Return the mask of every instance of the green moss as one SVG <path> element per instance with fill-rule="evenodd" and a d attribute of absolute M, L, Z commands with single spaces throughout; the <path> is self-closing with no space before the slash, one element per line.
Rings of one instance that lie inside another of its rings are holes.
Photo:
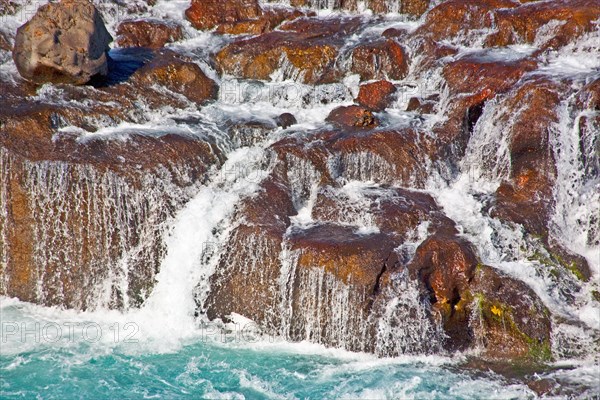
<path fill-rule="evenodd" d="M 480 274 L 482 271 L 484 265 L 480 262 L 476 265 L 476 271 L 475 269 L 476 274 Z"/>
<path fill-rule="evenodd" d="M 528 357 L 529 359 L 542 362 L 548 362 L 553 360 L 552 352 L 550 342 L 546 340 L 540 343 L 538 340 L 531 338 L 524 333 L 520 332 L 527 343 L 529 348 Z"/>
<path fill-rule="evenodd" d="M 550 268 L 550 273 L 556 278 L 560 278 L 560 273 L 556 267 L 561 266 L 572 273 L 578 280 L 583 281 L 587 281 L 586 277 L 582 273 L 575 262 L 566 262 L 560 255 L 553 253 L 544 254 L 539 250 L 535 250 L 533 254 L 528 257 L 528 260 L 532 261 L 536 261 Z"/>
<path fill-rule="evenodd" d="M 511 336 L 522 339 L 526 344 L 528 349 L 528 353 L 526 358 L 530 361 L 541 362 L 547 362 L 552 360 L 552 356 L 551 345 L 549 340 L 540 341 L 527 335 L 525 332 L 521 331 L 515 322 L 512 309 L 509 305 L 496 301 L 492 301 L 488 299 L 481 293 L 476 293 L 473 297 L 485 321 L 495 324 L 502 324 L 503 329 L 510 332 Z M 534 308 L 530 308 L 529 313 L 534 317 L 540 312 Z M 547 316 L 550 312 L 544 307 L 543 313 Z"/>
<path fill-rule="evenodd" d="M 600 302 L 600 292 L 597 290 L 592 290 L 592 292 L 591 293 L 593 298 L 598 302 Z"/>

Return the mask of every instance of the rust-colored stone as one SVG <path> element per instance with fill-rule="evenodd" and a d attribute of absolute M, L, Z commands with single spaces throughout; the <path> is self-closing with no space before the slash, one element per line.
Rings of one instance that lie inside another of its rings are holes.
<path fill-rule="evenodd" d="M 468 0 L 451 0 L 443 2 L 428 12 L 425 23 L 419 28 L 418 32 L 437 40 L 449 39 L 460 34 L 465 34 L 470 31 L 487 28 L 491 27 L 498 9 L 513 8 L 517 7 L 521 4 L 512 0 L 483 0 L 475 2 Z"/>
<path fill-rule="evenodd" d="M 216 30 L 217 33 L 238 35 L 242 34 L 259 35 L 273 30 L 286 21 L 290 21 L 307 15 L 305 13 L 295 9 L 276 7 L 272 7 L 270 8 L 265 8 L 262 15 L 257 19 L 239 21 L 220 24 Z"/>
<path fill-rule="evenodd" d="M 342 106 L 335 109 L 330 113 L 326 120 L 327 121 L 339 127 L 347 127 L 366 128 L 371 129 L 377 126 L 378 122 L 371 111 L 362 107 L 352 105 L 354 106 Z"/>
<path fill-rule="evenodd" d="M 395 85 L 388 81 L 378 81 L 373 83 L 365 84 L 360 86 L 359 93 L 355 101 L 357 104 L 375 111 L 383 111 L 389 104 L 392 96 L 396 91 Z"/>
<path fill-rule="evenodd" d="M 360 75 L 362 80 L 383 79 L 399 80 L 404 78 L 408 73 L 408 64 L 407 57 L 403 48 L 395 41 L 390 38 L 384 41 L 372 44 L 360 45 L 352 50 L 352 60 L 351 71 Z"/>
<path fill-rule="evenodd" d="M 212 29 L 221 24 L 232 23 L 248 20 L 258 19 L 262 14 L 262 10 L 259 5 L 257 0 L 225 0 L 221 1 L 213 0 L 193 0 L 190 7 L 186 10 L 185 14 L 187 18 L 196 29 L 206 30 Z"/>
<path fill-rule="evenodd" d="M 269 80 L 272 73 L 283 67 L 288 78 L 296 79 L 306 83 L 326 83 L 336 81 L 339 77 L 335 67 L 335 62 L 344 43 L 344 36 L 352 33 L 360 28 L 360 19 L 330 19 L 326 20 L 311 18 L 299 18 L 281 26 L 278 31 L 271 32 L 249 39 L 242 39 L 229 44 L 218 53 L 216 57 L 217 66 L 224 72 L 243 78 Z"/>
<path fill-rule="evenodd" d="M 138 47 L 159 48 L 163 47 L 168 43 L 175 42 L 183 39 L 183 31 L 180 25 L 172 22 L 167 22 L 151 20 L 129 20 L 121 22 L 117 29 L 117 44 L 121 47 Z"/>
<path fill-rule="evenodd" d="M 177 93 L 183 94 L 190 100 L 200 104 L 216 99 L 218 92 L 218 85 L 211 79 L 207 77 L 197 64 L 186 60 L 172 52 L 168 51 L 161 51 L 148 63 L 134 73 L 130 80 L 136 85 L 149 86 L 159 84 Z"/>
<path fill-rule="evenodd" d="M 541 45 L 542 49 L 558 49 L 585 33 L 597 29 L 595 23 L 600 17 L 600 7 L 592 2 L 585 0 L 564 0 L 558 1 L 532 2 L 519 7 L 505 10 L 499 10 L 496 15 L 497 32 L 488 37 L 487 46 L 504 46 L 517 43 L 531 43 L 535 41 L 541 28 L 555 21 L 561 21 L 550 38 Z"/>

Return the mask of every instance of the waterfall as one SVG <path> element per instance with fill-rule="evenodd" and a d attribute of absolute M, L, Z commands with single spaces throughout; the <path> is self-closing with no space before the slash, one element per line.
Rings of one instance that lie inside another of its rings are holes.
<path fill-rule="evenodd" d="M 164 253 L 162 238 L 168 226 L 168 220 L 187 198 L 186 187 L 191 185 L 187 166 L 168 168 L 162 167 L 153 172 L 127 176 L 89 164 L 74 164 L 58 161 L 37 162 L 22 159 L 1 148 L 0 159 L 2 167 L 0 232 L 2 236 L 2 264 L 3 276 L 2 293 L 23 295 L 23 290 L 28 290 L 29 300 L 49 305 L 63 305 L 80 309 L 112 306 L 125 309 L 141 304 L 150 291 Z M 28 259 L 11 260 L 9 254 Z M 172 184 L 176 178 L 183 186 Z M 30 276 L 23 282 L 23 272 Z M 18 268 L 33 268 L 27 271 L 13 269 Z M 10 246 L 15 246 L 15 251 L 9 252 Z"/>
<path fill-rule="evenodd" d="M 596 275 L 600 274 L 600 154 L 599 150 L 600 142 L 598 134 L 600 127 L 594 119 L 600 117 L 600 111 L 589 108 L 578 112 L 573 111 L 577 100 L 575 94 L 561 103 L 558 111 L 559 121 L 552 139 L 557 168 L 557 178 L 554 190 L 555 204 L 555 210 L 551 222 L 551 234 L 565 246 L 574 252 L 585 256 L 593 269 Z"/>

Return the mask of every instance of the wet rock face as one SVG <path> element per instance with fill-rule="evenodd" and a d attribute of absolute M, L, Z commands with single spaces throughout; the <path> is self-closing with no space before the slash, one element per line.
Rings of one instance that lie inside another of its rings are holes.
<path fill-rule="evenodd" d="M 420 16 L 428 9 L 430 0 L 404 0 L 400 1 L 380 0 L 365 0 L 364 6 L 376 14 L 386 14 L 392 12 L 398 12 L 408 14 L 416 17 Z M 331 7 L 331 3 L 315 0 L 291 0 L 290 5 L 297 7 L 309 7 L 315 9 L 327 8 Z M 338 9 L 352 11 L 356 11 L 358 6 L 357 0 L 341 0 L 333 3 L 333 8 Z"/>
<path fill-rule="evenodd" d="M 0 0 L 0 16 L 6 15 L 10 15 L 15 13 L 19 7 L 20 6 L 16 3 L 12 1 L 8 0 Z"/>
<path fill-rule="evenodd" d="M 213 97 L 216 85 L 204 75 L 197 65 L 168 52 L 154 53 L 154 59 L 123 83 L 97 88 L 90 86 L 56 85 L 67 106 L 33 98 L 36 94 L 36 85 L 26 82 L 1 82 L 0 133 L 0 247 L 3 265 L 0 293 L 34 303 L 84 309 L 99 307 L 124 308 L 140 306 L 151 291 L 164 253 L 163 234 L 169 218 L 188 200 L 196 185 L 204 181 L 210 166 L 221 162 L 222 156 L 217 148 L 206 140 L 166 132 L 151 136 L 125 132 L 127 140 L 112 140 L 93 136 L 98 127 L 115 126 L 121 122 L 144 123 L 143 117 L 135 111 L 142 104 L 149 107 L 187 107 L 190 103 L 181 94 L 199 102 L 207 100 L 206 87 Z"/>
<path fill-rule="evenodd" d="M 133 135 L 126 141 L 110 141 L 92 138 L 82 142 L 68 134 L 59 134 L 57 122 L 69 118 L 72 123 L 82 125 L 86 113 L 79 110 L 22 102 L 2 110 L 0 132 L 0 188 L 3 198 L 0 214 L 0 229 L 4 233 L 2 247 L 4 267 L 0 293 L 34 303 L 84 309 L 99 307 L 123 308 L 139 306 L 150 292 L 164 252 L 162 236 L 167 220 L 190 196 L 186 190 L 203 179 L 209 165 L 219 162 L 212 147 L 206 142 L 168 134 L 158 137 Z"/>
<path fill-rule="evenodd" d="M 12 46 L 9 41 L 8 38 L 6 38 L 4 34 L 0 32 L 0 50 L 9 51 L 12 49 Z"/>
<path fill-rule="evenodd" d="M 195 63 L 168 50 L 164 50 L 157 53 L 152 60 L 136 71 L 131 78 L 133 85 L 146 86 L 150 86 L 158 84 L 177 93 L 182 94 L 190 100 L 199 104 L 203 104 L 217 98 L 219 87 L 212 79 L 208 78 L 199 66 Z"/>
<path fill-rule="evenodd" d="M 174 23 L 168 23 L 160 21 L 148 20 L 132 20 L 122 22 L 117 29 L 117 44 L 121 47 L 137 47 L 160 48 L 169 43 L 178 41 L 183 39 L 183 32 L 181 26 Z"/>
<path fill-rule="evenodd" d="M 221 71 L 242 78 L 270 80 L 273 73 L 281 68 L 286 78 L 293 79 L 312 84 L 334 82 L 339 79 L 340 74 L 335 65 L 340 50 L 344 44 L 344 36 L 360 29 L 360 18 L 323 20 L 307 18 L 300 18 L 282 25 L 277 31 L 267 33 L 254 38 L 235 41 L 222 49 L 216 56 L 216 62 Z"/>
<path fill-rule="evenodd" d="M 378 122 L 371 111 L 359 106 L 349 106 L 345 107 L 343 106 L 335 109 L 330 113 L 326 120 L 336 126 L 341 127 L 349 127 L 370 129 L 375 128 L 378 124 Z"/>
<path fill-rule="evenodd" d="M 20 74 L 25 78 L 37 83 L 53 82 L 62 83 L 85 84 L 95 75 L 106 75 L 108 71 L 107 58 L 107 52 L 112 38 L 106 29 L 101 17 L 94 5 L 86 0 L 65 0 L 59 3 L 50 3 L 41 7 L 31 20 L 18 29 L 13 52 L 13 56 Z"/>
<path fill-rule="evenodd" d="M 212 29 L 221 24 L 238 22 L 248 20 L 253 20 L 257 19 L 263 14 L 257 0 L 226 0 L 222 1 L 214 0 L 193 0 L 191 6 L 186 11 L 185 15 L 195 28 L 203 30 L 207 30 Z"/>
<path fill-rule="evenodd" d="M 492 46 L 504 46 L 519 43 L 533 43 L 536 39 L 542 42 L 541 49 L 558 49 L 585 33 L 594 30 L 594 23 L 600 16 L 600 7 L 592 2 L 584 0 L 566 0 L 564 1 L 534 2 L 514 9 L 498 10 L 496 17 L 497 32 L 487 37 L 487 45 Z M 554 24 L 550 35 L 541 30 L 545 27 L 550 26 Z"/>
<path fill-rule="evenodd" d="M 211 280 L 211 291 L 206 302 L 199 307 L 210 317 L 227 320 L 233 312 L 251 318 L 267 333 L 282 335 L 292 340 L 307 340 L 357 351 L 366 351 L 387 355 L 416 352 L 451 351 L 480 348 L 486 358 L 501 359 L 547 360 L 550 355 L 550 322 L 548 312 L 536 295 L 524 284 L 479 263 L 471 244 L 459 237 L 453 222 L 443 214 L 429 195 L 402 189 L 377 186 L 352 189 L 327 184 L 317 164 L 307 163 L 289 154 L 278 161 L 271 176 L 263 182 L 258 193 L 243 200 L 234 219 L 236 227 L 228 238 L 217 269 Z M 311 212 L 313 223 L 303 226 L 292 221 L 299 207 L 296 198 L 304 193 L 298 185 L 310 186 L 311 182 L 320 182 Z M 391 331 L 382 332 L 377 328 L 392 322 Z M 368 225 L 368 230 L 360 230 L 356 223 Z"/>
<path fill-rule="evenodd" d="M 39 304 L 80 309 L 92 309 L 98 307 L 123 308 L 139 306 L 151 291 L 165 250 L 162 237 L 167 221 L 188 198 L 187 189 L 201 179 L 208 165 L 216 161 L 208 144 L 201 141 L 188 140 L 175 135 L 166 135 L 160 138 L 133 137 L 127 142 L 91 141 L 83 145 L 67 139 L 46 145 L 46 159 L 37 160 L 24 153 L 23 148 L 15 149 L 6 146 L 6 132 L 2 130 L 0 144 L 1 189 L 7 205 L 0 210 L 0 227 L 7 233 L 2 248 L 5 263 L 0 294 Z M 21 138 L 20 142 L 12 139 L 15 145 L 40 138 Z"/>
<path fill-rule="evenodd" d="M 549 82 L 533 81 L 522 86 L 507 102 L 507 107 L 514 109 L 519 106 L 521 112 L 511 131 L 510 153 L 511 161 L 511 168 L 510 179 L 502 183 L 497 192 L 497 201 L 492 214 L 522 224 L 533 235 L 547 236 L 547 226 L 553 203 L 553 189 L 556 178 L 556 168 L 549 135 L 552 124 L 557 123 L 557 115 L 555 111 L 560 102 L 559 95 L 560 88 Z"/>
<path fill-rule="evenodd" d="M 594 30 L 594 22 L 600 15 L 597 5 L 585 0 L 519 2 L 514 0 L 483 0 L 475 3 L 463 0 L 449 0 L 441 3 L 427 14 L 425 24 L 419 28 L 420 32 L 436 40 L 462 41 L 481 35 L 482 28 L 491 30 L 484 42 L 487 47 L 506 46 L 511 44 L 540 42 L 540 51 L 559 48 L 585 33 Z"/>
<path fill-rule="evenodd" d="M 205 304 L 201 305 L 211 319 L 217 318 L 226 319 L 233 312 L 243 315 L 250 316 L 271 331 L 278 329 L 279 324 L 275 311 L 279 303 L 279 288 L 277 283 L 280 272 L 280 253 L 285 232 L 290 223 L 289 216 L 294 214 L 294 208 L 287 181 L 277 173 L 262 183 L 257 195 L 245 199 L 239 207 L 234 220 L 238 222 L 229 239 L 226 248 L 219 261 L 219 266 L 216 272 L 211 278 L 211 292 Z"/>
<path fill-rule="evenodd" d="M 496 10 L 500 9 L 517 7 L 521 4 L 512 0 L 484 0 L 474 3 L 467 0 L 451 0 L 443 2 L 434 8 L 427 14 L 425 24 L 419 28 L 422 33 L 436 40 L 448 39 L 463 34 L 467 34 L 472 30 L 487 28 L 491 26 Z"/>
<path fill-rule="evenodd" d="M 378 81 L 360 86 L 359 93 L 355 101 L 356 103 L 373 111 L 383 111 L 387 107 L 391 100 L 392 95 L 397 91 L 395 87 L 390 81 Z"/>
<path fill-rule="evenodd" d="M 408 72 L 408 61 L 404 49 L 395 41 L 391 39 L 386 40 L 378 43 L 361 45 L 352 50 L 352 62 L 351 71 L 360 75 L 361 80 L 384 79 L 399 80 L 404 78 Z"/>
<path fill-rule="evenodd" d="M 441 319 L 446 335 L 445 348 L 451 351 L 479 347 L 485 357 L 496 359 L 548 361 L 551 357 L 550 331 L 551 327 L 549 312 L 534 292 L 524 283 L 506 276 L 493 268 L 479 264 L 471 245 L 463 239 L 458 238 L 455 233 L 443 231 L 430 237 L 419 246 L 409 268 L 418 278 L 432 297 L 431 303 Z"/>
<path fill-rule="evenodd" d="M 262 13 L 257 19 L 243 20 L 239 21 L 222 23 L 216 28 L 216 32 L 222 34 L 231 34 L 238 35 L 242 34 L 259 35 L 273 30 L 286 21 L 290 21 L 303 16 L 307 14 L 298 10 L 285 7 L 271 7 L 269 8 L 263 8 Z"/>

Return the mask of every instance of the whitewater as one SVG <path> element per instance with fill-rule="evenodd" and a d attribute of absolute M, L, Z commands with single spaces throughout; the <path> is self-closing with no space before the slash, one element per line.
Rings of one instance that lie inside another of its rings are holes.
<path fill-rule="evenodd" d="M 159 136 L 166 131 L 214 141 L 227 157 L 222 166 L 212 168 L 205 183 L 188 188 L 191 197 L 169 222 L 163 238 L 167 248 L 153 290 L 139 308 L 130 307 L 126 297 L 124 310 L 108 309 L 108 294 L 116 284 L 127 294 L 127 279 L 115 272 L 98 290 L 98 305 L 85 311 L 40 306 L 0 296 L 0 398 L 82 398 L 331 399 L 534 399 L 538 395 L 518 379 L 466 366 L 474 354 L 403 355 L 389 358 L 326 347 L 306 341 L 292 342 L 283 335 L 265 334 L 256 324 L 242 316 L 233 316 L 232 321 L 208 321 L 196 308 L 206 300 L 223 245 L 235 227 L 231 219 L 241 200 L 256 193 L 274 165 L 269 146 L 290 133 L 281 127 L 252 146 L 241 146 L 221 128 L 223 121 L 248 117 L 269 119 L 286 111 L 298 118 L 294 130 L 311 130 L 324 125 L 327 114 L 338 106 L 351 104 L 358 92 L 359 80 L 354 75 L 339 83 L 318 87 L 296 83 L 283 68 L 275 73 L 271 82 L 251 83 L 226 75 L 221 77 L 202 59 L 232 38 L 195 30 L 182 16 L 190 1 L 158 1 L 146 17 L 176 19 L 184 25 L 186 40 L 166 46 L 193 58 L 207 75 L 219 83 L 221 90 L 218 101 L 200 109 L 191 104 L 185 109 L 139 109 L 138 122 L 104 126 L 100 120 L 94 133 L 78 131 L 73 127 L 60 128 L 65 132 L 79 135 L 79 140 L 127 141 L 129 134 Z M 561 283 L 527 254 L 514 251 L 528 246 L 519 228 L 512 229 L 483 214 L 483 198 L 496 190 L 509 171 L 508 139 L 496 122 L 501 105 L 495 100 L 487 102 L 476 125 L 461 164 L 451 177 L 432 172 L 422 192 L 430 194 L 476 248 L 483 262 L 527 284 L 560 321 L 554 321 L 552 350 L 557 359 L 537 376 L 568 382 L 580 398 L 595 398 L 600 392 L 600 306 L 591 293 L 600 288 L 600 246 L 590 246 L 589 233 L 598 227 L 581 224 L 600 214 L 600 176 L 586 176 L 576 162 L 581 157 L 576 128 L 582 116 L 571 114 L 572 98 L 560 104 L 560 119 L 550 137 L 561 150 L 557 155 L 558 176 L 552 225 L 553 236 L 563 238 L 563 246 L 586 258 L 594 275 L 570 301 L 565 303 Z M 600 57 L 589 57 L 600 54 L 600 31 L 595 31 L 554 53 L 533 74 L 580 77 L 580 85 L 600 74 Z M 398 81 L 402 91 L 382 122 L 386 125 L 430 127 L 445 118 L 443 105 L 438 113 L 424 117 L 402 111 L 413 94 L 433 91 L 441 85 L 441 71 L 433 69 L 426 79 Z M 476 53 L 491 60 L 517 60 L 532 53 L 536 45 L 515 45 L 498 52 L 483 50 L 481 43 L 464 38 L 458 58 Z M 409 21 L 402 15 L 393 13 L 362 30 L 355 40 L 379 34 L 389 28 L 416 30 L 424 21 Z M 367 187 L 377 186 L 374 182 L 346 180 L 342 190 L 359 204 Z M 293 226 L 310 226 L 315 192 L 292 220 Z M 366 234 L 378 231 L 373 222 L 357 213 L 344 222 Z M 0 50 L 0 77 L 7 81 L 18 76 L 12 59 Z M 38 99 L 60 104 L 61 92 L 47 84 L 37 91 Z M 22 14 L 4 20 L 1 30 L 13 31 L 24 22 Z M 106 25 L 113 36 L 119 19 L 105 11 Z M 415 249 L 426 237 L 426 225 L 413 235 Z M 317 13 L 323 18 L 343 14 L 324 7 Z M 482 159 L 494 160 L 493 168 L 478 168 Z M 316 178 L 304 171 L 307 179 L 316 185 Z"/>

